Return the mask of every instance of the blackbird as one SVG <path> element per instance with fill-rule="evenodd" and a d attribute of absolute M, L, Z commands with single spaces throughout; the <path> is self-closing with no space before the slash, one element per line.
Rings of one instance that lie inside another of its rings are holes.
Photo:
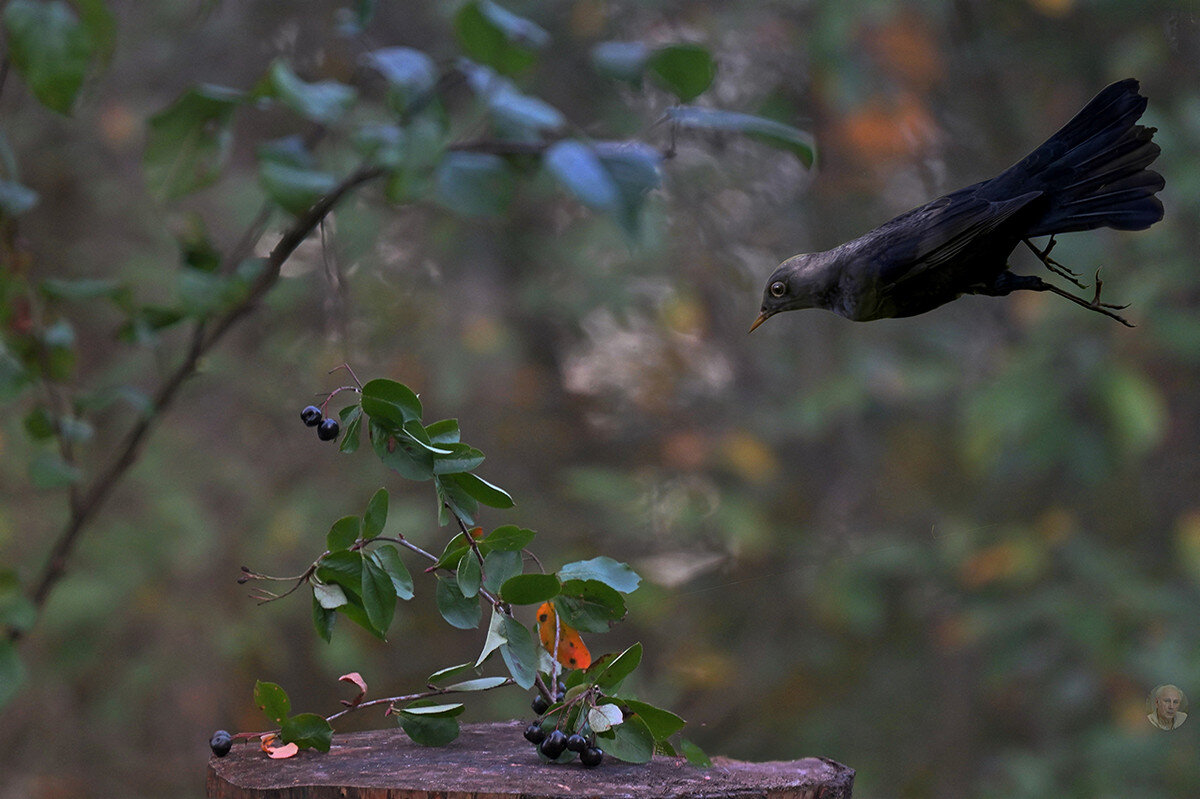
<path fill-rule="evenodd" d="M 1106 227 L 1122 230 L 1143 230 L 1163 218 L 1163 205 L 1155 195 L 1164 185 L 1163 176 L 1147 168 L 1161 152 L 1152 139 L 1155 128 L 1136 124 L 1148 104 L 1135 79 L 1125 79 L 1106 87 L 1057 133 L 1022 160 L 995 177 L 953 192 L 905 213 L 858 238 L 827 251 L 795 255 L 778 266 L 765 285 L 761 312 L 751 330 L 778 312 L 819 307 L 856 321 L 919 315 L 966 294 L 1005 296 L 1016 290 L 1049 291 L 1130 326 L 1116 311 L 1124 307 L 1100 302 L 1101 281 L 1097 270 L 1094 297 L 1087 300 L 1032 275 L 1018 275 L 1008 270 L 1007 258 L 1023 241 L 1048 269 L 1084 289 L 1076 274 L 1049 256 L 1057 234 Z M 1050 238 L 1041 250 L 1030 239 L 1049 234 Z"/>

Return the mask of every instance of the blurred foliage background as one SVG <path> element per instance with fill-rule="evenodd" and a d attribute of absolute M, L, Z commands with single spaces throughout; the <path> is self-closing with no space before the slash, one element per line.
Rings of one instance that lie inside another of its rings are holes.
<path fill-rule="evenodd" d="M 726 108 L 769 113 L 814 133 L 820 155 L 811 173 L 789 155 L 751 141 L 681 136 L 637 242 L 538 181 L 521 188 L 504 217 L 466 220 L 433 206 L 390 208 L 367 191 L 334 213 L 327 248 L 337 282 L 316 245 L 298 251 L 269 302 L 206 362 L 81 546 L 38 626 L 20 647 L 30 675 L 0 724 L 0 797 L 201 796 L 210 731 L 263 727 L 250 694 L 255 678 L 282 683 L 302 710 L 333 712 L 339 673 L 360 670 L 377 696 L 413 689 L 433 670 L 473 655 L 479 637 L 444 627 L 432 607 L 432 580 L 400 612 L 389 646 L 344 623 L 328 646 L 313 633 L 307 599 L 256 607 L 234 580 L 242 563 L 272 573 L 297 573 L 320 551 L 327 526 L 388 484 L 399 530 L 435 550 L 443 539 L 422 487 L 402 484 L 365 453 L 344 457 L 299 425 L 298 409 L 341 381 L 325 371 L 349 360 L 362 377 L 389 376 L 419 389 L 432 418 L 455 416 L 489 459 L 478 472 L 513 492 L 518 508 L 483 519 L 538 529 L 539 554 L 554 563 L 603 553 L 631 562 L 650 583 L 631 597 L 629 620 L 590 644 L 599 653 L 639 640 L 647 647 L 638 690 L 689 719 L 688 734 L 711 753 L 758 760 L 826 755 L 856 768 L 858 797 L 1180 797 L 1200 795 L 1199 721 L 1165 734 L 1146 723 L 1148 691 L 1164 681 L 1200 692 L 1200 317 L 1200 228 L 1200 9 L 1194 3 L 1037 0 L 926 2 L 641 2 L 562 0 L 508 5 L 546 28 L 553 38 L 523 81 L 587 132 L 644 136 L 665 148 L 666 129 L 647 130 L 669 101 L 595 76 L 587 52 L 599 40 L 700 41 L 720 65 L 711 99 Z M 41 203 L 20 228 L 43 276 L 125 278 L 149 298 L 174 292 L 178 254 L 171 233 L 185 211 L 201 213 L 219 246 L 232 246 L 261 202 L 251 147 L 283 124 L 270 114 L 238 121 L 234 160 L 220 184 L 178 204 L 150 200 L 141 167 L 145 120 L 197 81 L 250 88 L 279 54 L 310 75 L 345 77 L 360 46 L 335 32 L 339 2 L 116 1 L 117 46 L 70 120 L 41 109 L 15 82 L 0 97 L 0 123 Z M 765 275 L 788 254 L 830 247 L 932 197 L 996 173 L 1042 141 L 1108 82 L 1139 77 L 1163 153 L 1165 220 L 1146 233 L 1082 233 L 1064 237 L 1054 255 L 1085 274 L 1103 265 L 1107 300 L 1132 302 L 1133 331 L 1047 295 L 964 299 L 919 318 L 858 324 L 815 311 L 780 316 L 749 337 Z M 0 419 L 0 561 L 33 575 L 64 513 L 61 493 L 29 491 L 22 407 Z M 112 335 L 119 320 L 106 305 L 75 307 L 81 384 L 146 386 L 167 366 L 153 348 L 132 356 Z M 366 39 L 453 58 L 452 3 L 383 1 Z M 479 697 L 464 721 L 528 716 L 528 699 L 516 691 Z M 388 723 L 364 713 L 346 728 Z M 113 443 L 101 426 L 94 451 Z"/>

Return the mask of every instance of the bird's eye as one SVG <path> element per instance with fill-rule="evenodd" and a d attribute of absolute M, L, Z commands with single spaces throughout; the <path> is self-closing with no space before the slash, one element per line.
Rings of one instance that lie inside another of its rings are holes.
<path fill-rule="evenodd" d="M 781 281 L 775 281 L 770 285 L 769 290 L 771 296 L 778 298 L 782 297 L 786 292 L 787 288 L 785 283 Z"/>

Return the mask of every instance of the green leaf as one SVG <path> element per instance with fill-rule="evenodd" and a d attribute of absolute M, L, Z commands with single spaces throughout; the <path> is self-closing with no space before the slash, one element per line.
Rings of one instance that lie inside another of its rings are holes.
<path fill-rule="evenodd" d="M 479 561 L 474 552 L 468 550 L 459 561 L 456 570 L 456 581 L 459 589 L 465 598 L 473 598 L 477 596 L 482 582 L 482 574 Z"/>
<path fill-rule="evenodd" d="M 571 580 L 563 583 L 561 593 L 555 601 L 555 607 L 566 624 L 582 632 L 607 632 L 613 622 L 620 621 L 626 614 L 626 607 L 621 594 L 609 586 L 597 580 Z"/>
<path fill-rule="evenodd" d="M 480 0 L 465 4 L 456 15 L 454 22 L 455 31 L 463 51 L 474 60 L 488 65 L 505 74 L 516 74 L 529 68 L 535 61 L 534 50 L 544 47 L 550 38 L 547 32 L 535 23 L 517 16 L 489 0 Z"/>
<path fill-rule="evenodd" d="M 460 442 L 461 433 L 457 419 L 447 419 L 434 422 L 424 428 L 431 442 L 436 445 L 445 445 Z"/>
<path fill-rule="evenodd" d="M 262 160 L 259 166 L 259 174 L 260 182 L 267 196 L 279 207 L 294 215 L 299 215 L 308 209 L 336 186 L 336 178 L 329 173 L 272 160 Z"/>
<path fill-rule="evenodd" d="M 537 674 L 538 652 L 528 628 L 506 615 L 503 620 L 505 643 L 500 647 L 502 657 L 514 681 L 521 687 L 527 690 L 533 686 Z"/>
<path fill-rule="evenodd" d="M 506 642 L 504 634 L 504 622 L 505 616 L 500 610 L 493 608 L 488 630 L 483 647 L 474 664 L 476 668 L 483 664 L 492 653 Z"/>
<path fill-rule="evenodd" d="M 77 279 L 64 279 L 50 278 L 43 281 L 40 286 L 42 292 L 47 298 L 71 301 L 87 301 L 103 298 L 115 298 L 125 289 L 124 285 L 116 280 L 91 278 Z"/>
<path fill-rule="evenodd" d="M 384 545 L 373 550 L 371 556 L 379 566 L 383 568 L 390 578 L 397 597 L 402 600 L 410 600 L 414 595 L 414 585 L 410 573 L 400 557 L 398 549 L 391 545 Z"/>
<path fill-rule="evenodd" d="M 433 59 L 424 52 L 409 47 L 388 47 L 368 53 L 363 57 L 366 63 L 382 75 L 390 87 L 389 98 L 395 108 L 402 113 L 429 95 L 435 87 L 438 79 L 437 69 Z"/>
<path fill-rule="evenodd" d="M 486 459 L 482 452 L 468 445 L 460 443 L 440 445 L 449 452 L 443 455 L 435 455 L 434 468 L 435 474 L 446 474 L 468 472 L 478 467 Z"/>
<path fill-rule="evenodd" d="M 4 708 L 16 695 L 26 678 L 26 670 L 19 657 L 15 644 L 5 639 L 0 639 L 0 709 Z"/>
<path fill-rule="evenodd" d="M 450 743 L 458 737 L 460 729 L 456 718 L 443 716 L 430 716 L 413 713 L 409 708 L 399 712 L 399 723 L 405 732 L 414 742 L 426 746 L 443 746 Z"/>
<path fill-rule="evenodd" d="M 321 582 L 338 584 L 351 596 L 357 598 L 361 597 L 363 577 L 363 560 L 361 552 L 342 550 L 332 552 L 321 559 L 317 568 L 316 575 Z"/>
<path fill-rule="evenodd" d="M 328 643 L 331 639 L 333 626 L 336 616 L 335 610 L 324 607 L 316 592 L 316 584 L 314 584 L 313 609 L 313 618 L 314 626 L 319 636 Z M 345 594 L 339 586 L 331 586 L 339 591 L 344 600 Z"/>
<path fill-rule="evenodd" d="M 686 722 L 682 718 L 667 710 L 637 700 L 621 699 L 622 704 L 637 715 L 644 722 L 656 741 L 663 741 L 683 728 Z"/>
<path fill-rule="evenodd" d="M 435 446 L 430 441 L 424 427 L 418 419 L 404 423 L 400 430 L 401 434 L 418 447 L 425 450 L 435 457 L 444 457 L 452 454 L 451 450 Z"/>
<path fill-rule="evenodd" d="M 474 667 L 472 663 L 468 662 L 444 668 L 437 671 L 430 675 L 427 682 L 436 684 L 466 672 L 471 671 Z"/>
<path fill-rule="evenodd" d="M 363 386 L 361 404 L 364 412 L 371 417 L 379 419 L 395 427 L 402 427 L 405 422 L 419 420 L 422 414 L 422 407 L 417 395 L 405 385 L 388 379 L 373 379 Z"/>
<path fill-rule="evenodd" d="M 436 563 L 434 568 L 451 568 L 455 566 L 461 558 L 470 548 L 465 534 L 459 533 L 447 542 L 442 554 Z"/>
<path fill-rule="evenodd" d="M 364 608 L 368 618 L 373 627 L 382 633 L 386 633 L 394 616 L 397 595 L 390 576 L 373 558 L 362 558 L 361 595 Z"/>
<path fill-rule="evenodd" d="M 629 236 L 637 236 L 640 230 L 641 211 L 648 193 L 662 184 L 659 169 L 661 154 L 649 146 L 635 142 L 599 142 L 591 146 L 618 189 L 620 200 L 614 212 L 618 222 Z"/>
<path fill-rule="evenodd" d="M 54 421 L 45 407 L 39 405 L 32 409 L 22 422 L 26 432 L 34 441 L 41 441 L 51 438 L 55 435 L 56 427 Z"/>
<path fill-rule="evenodd" d="M 256 682 L 253 694 L 255 704 L 264 711 L 267 717 L 277 725 L 281 725 L 290 713 L 290 701 L 285 691 L 277 684 L 260 680 Z"/>
<path fill-rule="evenodd" d="M 626 564 L 605 556 L 601 556 L 589 560 L 572 562 L 563 566 L 558 573 L 559 578 L 564 582 L 571 580 L 597 580 L 623 593 L 631 593 L 638 587 L 641 578 Z"/>
<path fill-rule="evenodd" d="M 106 66 L 110 59 L 116 43 L 117 24 L 115 17 L 108 8 L 105 0 L 73 0 L 73 4 L 80 16 L 80 21 L 92 44 L 97 59 Z"/>
<path fill-rule="evenodd" d="M 539 604 L 547 601 L 558 595 L 561 589 L 561 583 L 555 575 L 531 573 L 517 575 L 504 582 L 500 591 L 500 595 L 503 600 L 519 605 Z"/>
<path fill-rule="evenodd" d="M 15 572 L 7 569 L 0 571 L 0 626 L 21 631 L 30 629 L 36 620 L 37 612 L 36 606 L 22 591 L 20 582 Z"/>
<path fill-rule="evenodd" d="M 353 454 L 360 447 L 362 410 L 360 405 L 353 405 L 342 409 L 339 416 L 343 432 L 339 448 L 340 453 Z"/>
<path fill-rule="evenodd" d="M 689 763 L 694 766 L 701 768 L 709 768 L 713 766 L 712 762 L 703 749 L 688 739 L 682 739 L 680 746 L 681 752 Z"/>
<path fill-rule="evenodd" d="M 344 590 L 341 586 L 335 583 L 324 583 L 314 582 L 312 585 L 314 598 L 323 609 L 332 610 L 347 604 L 348 600 Z"/>
<path fill-rule="evenodd" d="M 331 725 L 325 718 L 313 713 L 301 713 L 286 719 L 281 725 L 281 739 L 286 743 L 295 743 L 302 748 L 311 748 L 323 752 L 328 752 L 331 746 L 333 731 Z"/>
<path fill-rule="evenodd" d="M 602 689 L 611 693 L 617 690 L 620 685 L 637 667 L 640 663 L 643 650 L 641 643 L 636 643 L 617 655 L 606 655 L 595 662 L 587 669 L 587 673 L 592 681 Z"/>
<path fill-rule="evenodd" d="M 652 758 L 655 746 L 654 737 L 642 719 L 636 716 L 632 716 L 619 725 L 602 733 L 597 733 L 597 743 L 606 754 L 623 761 L 637 764 L 649 762 Z"/>
<path fill-rule="evenodd" d="M 469 692 L 473 692 L 490 690 L 503 685 L 510 681 L 505 677 L 500 677 L 486 677 L 469 680 L 447 686 L 447 690 L 453 690 Z"/>
<path fill-rule="evenodd" d="M 449 152 L 439 165 L 435 174 L 435 199 L 448 209 L 467 216 L 492 216 L 502 214 L 508 206 L 515 189 L 515 180 L 512 172 L 502 157 L 492 154 L 468 152 Z"/>
<path fill-rule="evenodd" d="M 70 6 L 60 0 L 41 2 L 33 0 L 12 0 L 4 11 L 3 22 L 7 34 L 8 58 L 14 68 L 24 79 L 35 97 L 48 108 L 66 115 L 70 114 L 91 62 L 95 49 L 90 35 Z"/>
<path fill-rule="evenodd" d="M 468 598 L 463 595 L 456 583 L 439 575 L 435 595 L 438 608 L 442 616 L 451 626 L 461 629 L 473 629 L 477 628 L 481 619 L 482 613 L 478 598 Z"/>
<path fill-rule="evenodd" d="M 143 163 L 150 190 L 159 199 L 173 199 L 209 185 L 217 179 L 229 155 L 232 143 L 232 117 L 243 96 L 240 92 L 222 87 L 203 85 L 189 89 L 170 106 L 149 119 Z"/>
<path fill-rule="evenodd" d="M 451 512 L 467 525 L 474 524 L 474 517 L 478 507 L 477 502 L 458 482 L 458 478 L 466 475 L 451 474 L 436 477 L 435 482 L 439 503 L 439 520 L 441 524 L 448 524 L 451 518 Z"/>
<path fill-rule="evenodd" d="M 82 477 L 82 473 L 78 468 L 67 463 L 57 451 L 44 450 L 36 454 L 29 465 L 29 479 L 34 487 L 40 489 L 53 489 L 64 488 L 80 481 Z"/>
<path fill-rule="evenodd" d="M 568 139 L 557 142 L 548 149 L 543 159 L 543 163 L 559 182 L 583 204 L 595 210 L 611 213 L 621 205 L 621 195 L 616 183 L 592 148 L 580 142 Z"/>
<path fill-rule="evenodd" d="M 14 218 L 23 214 L 33 208 L 39 200 L 39 196 L 37 192 L 21 184 L 14 181 L 0 179 L 0 216 Z"/>
<path fill-rule="evenodd" d="M 340 519 L 333 524 L 327 536 L 326 546 L 331 553 L 349 549 L 360 537 L 362 533 L 362 522 L 358 516 L 348 516 Z"/>
<path fill-rule="evenodd" d="M 497 593 L 504 582 L 510 578 L 521 573 L 523 568 L 521 552 L 499 550 L 490 552 L 486 555 L 483 568 L 484 574 L 483 586 L 493 593 Z"/>
<path fill-rule="evenodd" d="M 454 482 L 470 496 L 479 502 L 490 507 L 504 509 L 513 507 L 514 503 L 512 498 L 507 492 L 472 473 L 458 473 L 460 474 L 443 475 L 442 479 Z"/>
<path fill-rule="evenodd" d="M 307 82 L 299 79 L 285 61 L 276 59 L 269 68 L 268 79 L 274 95 L 290 108 L 307 119 L 320 124 L 329 125 L 339 120 L 353 104 L 357 94 L 354 88 L 335 81 Z"/>
<path fill-rule="evenodd" d="M 683 102 L 690 102 L 709 88 L 716 76 L 716 65 L 709 51 L 704 47 L 693 44 L 680 44 L 668 46 L 657 50 L 648 58 L 647 66 L 652 76 L 665 88 L 673 93 Z"/>
<path fill-rule="evenodd" d="M 546 133 L 561 129 L 565 125 L 566 119 L 559 110 L 539 98 L 521 93 L 512 87 L 502 85 L 498 90 L 492 92 L 488 97 L 488 107 L 493 117 L 502 128 L 519 132 Z"/>
<path fill-rule="evenodd" d="M 363 518 L 363 537 L 367 539 L 374 538 L 381 534 L 385 526 L 388 513 L 388 491 L 384 488 L 379 488 L 369 502 Z"/>
<path fill-rule="evenodd" d="M 408 713 L 412 715 L 451 717 L 460 715 L 465 709 L 465 704 L 459 703 L 428 704 L 420 703 L 414 703 L 404 708 L 402 712 Z"/>
<path fill-rule="evenodd" d="M 21 363 L 7 348 L 0 338 L 0 401 L 7 401 L 16 397 L 32 379 Z"/>
<path fill-rule="evenodd" d="M 636 87 L 640 87 L 646 66 L 651 54 L 650 49 L 642 42 L 607 41 L 598 44 L 591 50 L 591 62 L 597 73 L 604 76 L 628 82 Z"/>
<path fill-rule="evenodd" d="M 810 135 L 796 128 L 774 120 L 749 114 L 695 106 L 679 106 L 667 110 L 667 116 L 681 127 L 739 133 L 795 154 L 805 167 L 812 167 L 815 156 L 814 144 Z"/>
<path fill-rule="evenodd" d="M 418 481 L 428 480 L 434 478 L 432 456 L 411 442 L 408 437 L 399 438 L 392 434 L 395 429 L 373 419 L 369 423 L 369 434 L 374 452 L 383 464 L 407 479 Z"/>
<path fill-rule="evenodd" d="M 482 540 L 491 550 L 506 551 L 519 551 L 528 546 L 536 535 L 534 531 L 518 527 L 514 525 L 503 525 L 496 528 Z"/>

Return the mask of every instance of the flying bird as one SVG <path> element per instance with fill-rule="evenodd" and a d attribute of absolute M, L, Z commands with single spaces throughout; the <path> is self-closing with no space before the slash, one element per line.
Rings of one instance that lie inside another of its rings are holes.
<path fill-rule="evenodd" d="M 1101 302 L 1099 271 L 1095 278 L 1095 296 L 1087 300 L 1033 275 L 1018 275 L 1008 269 L 1008 257 L 1023 241 L 1050 271 L 1085 289 L 1076 274 L 1049 256 L 1057 234 L 1107 227 L 1122 230 L 1142 230 L 1163 219 L 1163 206 L 1156 193 L 1164 187 L 1163 176 L 1147 168 L 1158 156 L 1161 148 L 1151 140 L 1156 128 L 1136 124 L 1147 106 L 1136 79 L 1125 79 L 1106 87 L 1057 133 L 1022 160 L 995 177 L 953 192 L 898 216 L 858 238 L 827 251 L 795 255 L 778 266 L 766 282 L 760 313 L 750 331 L 779 312 L 820 307 L 856 321 L 915 316 L 969 294 L 1005 296 L 1017 290 L 1048 291 L 1132 327 L 1117 311 L 1125 307 Z M 1033 237 L 1051 236 L 1043 249 L 1034 245 Z"/>

